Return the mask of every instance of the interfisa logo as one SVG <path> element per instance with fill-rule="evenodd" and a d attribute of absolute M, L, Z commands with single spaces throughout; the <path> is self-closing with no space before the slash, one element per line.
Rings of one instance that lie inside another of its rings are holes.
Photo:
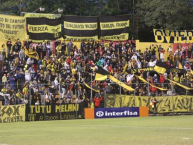
<path fill-rule="evenodd" d="M 139 117 L 139 108 L 137 107 L 133 107 L 131 108 L 99 108 L 95 109 L 95 118 L 111 118 L 126 117 Z"/>

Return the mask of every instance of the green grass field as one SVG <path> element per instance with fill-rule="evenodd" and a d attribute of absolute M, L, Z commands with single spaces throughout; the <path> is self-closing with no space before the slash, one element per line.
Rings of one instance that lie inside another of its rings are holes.
<path fill-rule="evenodd" d="M 0 145 L 193 145 L 193 116 L 170 116 L 166 117 L 162 117 L 131 118 L 104 119 L 86 120 L 74 120 L 52 121 L 27 122 L 19 123 L 0 123 Z"/>

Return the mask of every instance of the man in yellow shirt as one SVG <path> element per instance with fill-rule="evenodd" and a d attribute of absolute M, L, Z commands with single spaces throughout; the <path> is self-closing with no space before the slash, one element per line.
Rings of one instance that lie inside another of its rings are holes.
<path fill-rule="evenodd" d="M 29 92 L 28 85 L 26 85 L 23 89 L 22 91 L 25 98 L 28 97 Z"/>
<path fill-rule="evenodd" d="M 17 99 L 17 104 L 23 104 L 23 95 L 19 89 L 17 93 L 16 94 L 16 99 L 17 97 L 16 101 Z"/>
<path fill-rule="evenodd" d="M 1 89 L 1 93 L 0 96 L 2 96 L 3 97 L 5 101 L 4 105 L 9 105 L 10 103 L 10 94 L 8 92 L 7 88 L 5 86 Z"/>
<path fill-rule="evenodd" d="M 174 78 L 175 83 L 176 82 L 179 82 L 179 77 L 177 73 Z"/>

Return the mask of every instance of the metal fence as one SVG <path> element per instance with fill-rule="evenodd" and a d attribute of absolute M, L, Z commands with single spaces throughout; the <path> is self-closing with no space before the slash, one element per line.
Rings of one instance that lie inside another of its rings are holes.
<path fill-rule="evenodd" d="M 155 85 L 168 90 L 163 90 L 157 89 L 153 91 L 151 84 L 139 83 L 127 84 L 131 87 L 136 91 L 129 91 L 121 86 L 120 84 L 112 83 L 96 82 L 94 86 L 86 87 L 84 83 L 71 84 L 73 83 L 63 85 L 59 83 L 58 87 L 51 84 L 23 84 L 21 85 L 17 83 L 14 87 L 10 84 L 2 84 L 1 86 L 0 102 L 1 110 L 0 114 L 1 122 L 33 121 L 50 120 L 82 119 L 84 118 L 84 108 L 93 107 L 95 103 L 93 99 L 102 96 L 103 100 L 101 100 L 99 107 L 111 108 L 124 107 L 139 107 L 143 106 L 149 108 L 149 114 L 152 115 L 159 114 L 168 115 L 189 114 L 193 114 L 193 96 L 191 91 L 188 91 L 180 87 L 170 83 L 158 83 Z M 24 107 L 26 110 L 20 112 Z M 21 119 L 25 116 L 25 120 Z"/>
<path fill-rule="evenodd" d="M 193 114 L 193 98 L 192 91 L 188 91 L 178 86 L 171 83 L 157 83 L 156 86 L 159 86 L 159 89 L 153 90 L 151 85 L 149 84 L 138 83 L 134 84 L 129 85 L 135 89 L 135 91 L 131 92 L 132 91 L 128 91 L 119 85 L 118 84 L 114 84 L 114 86 L 111 85 L 107 87 L 105 95 L 106 96 L 105 101 L 105 107 L 109 108 L 124 107 L 148 107 L 149 109 L 149 114 L 152 115 L 158 114 L 163 115 L 170 115 L 189 114 Z M 160 87 L 161 89 L 163 88 L 167 90 L 160 90 Z"/>

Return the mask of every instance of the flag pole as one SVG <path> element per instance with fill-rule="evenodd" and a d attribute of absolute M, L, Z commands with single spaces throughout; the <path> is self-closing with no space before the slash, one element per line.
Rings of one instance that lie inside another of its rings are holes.
<path fill-rule="evenodd" d="M 173 93 L 174 89 L 173 82 L 171 82 L 172 95 L 173 108 L 173 116 L 174 114 L 174 104 Z M 171 75 L 171 81 L 173 77 L 173 76 L 172 72 Z"/>
<path fill-rule="evenodd" d="M 186 100 L 188 100 L 187 95 L 187 88 L 186 91 Z M 187 116 L 188 114 L 188 102 L 187 104 Z M 187 84 L 188 87 L 188 78 L 186 82 Z"/>
<path fill-rule="evenodd" d="M 150 105 L 151 101 L 150 96 L 150 89 L 149 76 L 149 71 L 148 69 L 147 75 L 148 87 L 148 93 L 149 103 L 148 101 L 149 105 L 149 114 L 150 112 Z"/>
<path fill-rule="evenodd" d="M 91 73 L 91 96 L 90 101 L 91 103 L 90 104 L 92 105 L 93 101 L 93 97 L 92 84 L 92 71 Z M 92 106 L 91 106 L 91 107 L 92 107 Z"/>

